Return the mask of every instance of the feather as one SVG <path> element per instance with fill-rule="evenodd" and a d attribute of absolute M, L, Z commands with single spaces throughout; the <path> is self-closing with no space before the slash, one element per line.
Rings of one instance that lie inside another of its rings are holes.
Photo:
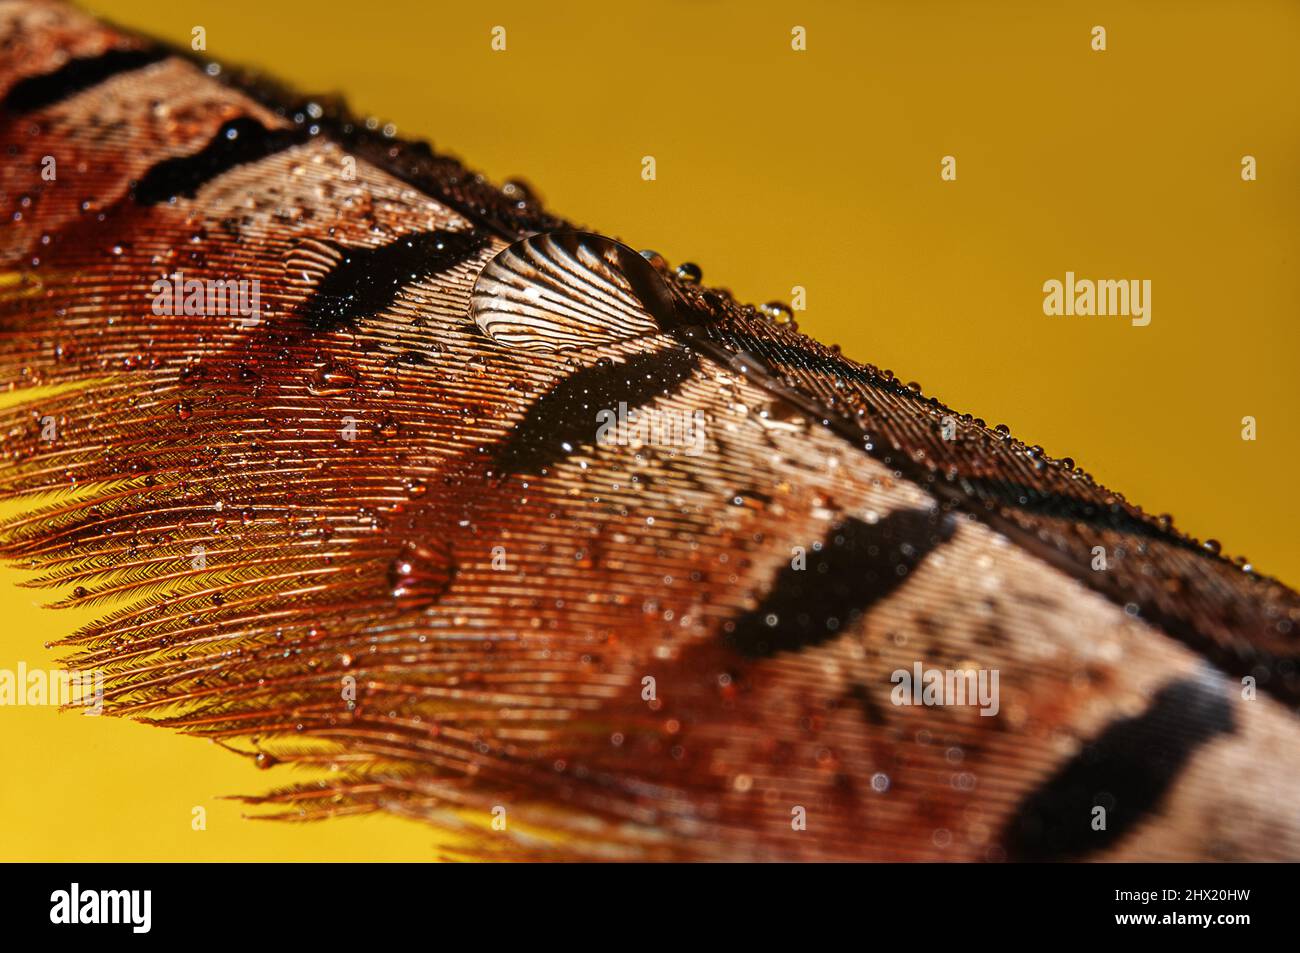
<path fill-rule="evenodd" d="M 0 243 L 0 381 L 12 388 L 58 385 L 1 414 L 0 497 L 27 500 L 28 511 L 0 525 L 0 554 L 35 570 L 31 585 L 59 590 L 55 605 L 95 606 L 103 615 L 62 642 L 69 666 L 105 673 L 105 712 L 212 739 L 260 764 L 331 765 L 330 781 L 285 786 L 248 800 L 297 820 L 379 810 L 473 831 L 472 856 L 568 859 L 1158 859 L 1299 857 L 1296 634 L 1300 602 L 1290 588 L 1222 557 L 1061 461 L 799 333 L 798 329 L 611 240 L 585 232 L 422 146 L 372 132 L 343 109 L 228 70 L 215 80 L 194 62 L 53 3 L 10 2 L 0 15 L 5 190 L 20 211 Z M 928 670 L 997 689 L 984 705 L 912 703 Z M 42 179 L 43 156 L 87 173 Z M 1244 701 L 1240 679 L 1257 680 L 1260 697 Z M 1106 573 L 1090 567 L 1098 545 L 1111 559 Z"/>

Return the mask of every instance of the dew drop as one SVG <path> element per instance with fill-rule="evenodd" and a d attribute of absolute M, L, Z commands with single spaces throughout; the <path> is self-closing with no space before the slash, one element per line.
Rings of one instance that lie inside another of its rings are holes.
<path fill-rule="evenodd" d="M 345 393 L 357 384 L 359 379 L 355 369 L 342 362 L 330 362 L 312 372 L 308 387 L 309 392 L 318 396 L 330 396 Z"/>
<path fill-rule="evenodd" d="M 552 352 L 644 336 L 672 323 L 674 312 L 672 295 L 652 264 L 632 249 L 602 236 L 580 232 L 554 232 L 531 236 L 501 251 L 484 267 L 473 287 L 470 312 L 477 326 L 494 341 L 506 347 Z"/>
<path fill-rule="evenodd" d="M 436 603 L 450 586 L 456 571 L 449 547 L 441 543 L 424 543 L 408 542 L 390 564 L 388 578 L 390 593 L 395 602 L 403 609 L 424 609 Z"/>
<path fill-rule="evenodd" d="M 531 204 L 541 204 L 534 188 L 525 180 L 518 178 L 512 178 L 503 184 L 502 191 L 505 196 L 520 206 Z"/>
<path fill-rule="evenodd" d="M 665 258 L 657 251 L 650 249 L 643 249 L 638 253 L 657 270 L 666 270 L 668 266 Z"/>
<path fill-rule="evenodd" d="M 684 262 L 676 268 L 675 273 L 676 277 L 681 281 L 688 284 L 698 284 L 702 279 L 702 271 L 699 266 L 691 262 Z"/>
<path fill-rule="evenodd" d="M 793 313 L 790 307 L 782 302 L 777 301 L 773 301 L 762 305 L 761 310 L 775 323 L 784 325 L 792 323 L 793 317 Z"/>

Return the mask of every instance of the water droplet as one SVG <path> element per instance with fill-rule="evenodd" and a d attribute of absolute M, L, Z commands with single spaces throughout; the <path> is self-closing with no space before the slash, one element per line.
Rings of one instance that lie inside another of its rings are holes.
<path fill-rule="evenodd" d="M 408 542 L 390 564 L 388 575 L 390 593 L 399 606 L 405 609 L 423 609 L 434 604 L 450 586 L 455 570 L 450 548 L 443 542 L 425 543 Z"/>
<path fill-rule="evenodd" d="M 793 319 L 793 313 L 790 307 L 782 302 L 776 301 L 772 301 L 762 305 L 761 310 L 773 321 L 778 324 L 789 324 Z"/>
<path fill-rule="evenodd" d="M 702 279 L 702 271 L 699 266 L 691 262 L 684 262 L 676 268 L 675 273 L 676 277 L 681 281 L 688 284 L 698 284 Z"/>
<path fill-rule="evenodd" d="M 649 264 L 657 270 L 662 271 L 667 270 L 667 262 L 661 254 L 654 250 L 650 249 L 642 249 L 639 253 Z"/>
<path fill-rule="evenodd" d="M 356 385 L 359 379 L 355 369 L 342 362 L 329 362 L 313 372 L 308 387 L 310 392 L 318 396 L 330 396 L 344 393 Z"/>
<path fill-rule="evenodd" d="M 513 178 L 503 183 L 502 192 L 507 198 L 517 203 L 520 207 L 530 204 L 536 205 L 541 204 L 535 189 L 525 180 L 518 178 Z"/>
<path fill-rule="evenodd" d="M 650 335 L 672 321 L 674 310 L 671 293 L 651 264 L 629 247 L 601 236 L 579 232 L 554 232 L 529 237 L 499 252 L 483 269 L 474 285 L 470 311 L 478 327 L 493 340 L 507 347 L 550 352 Z"/>

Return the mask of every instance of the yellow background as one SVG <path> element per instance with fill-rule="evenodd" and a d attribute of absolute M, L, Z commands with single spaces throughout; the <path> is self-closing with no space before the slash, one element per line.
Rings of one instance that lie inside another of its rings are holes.
<path fill-rule="evenodd" d="M 787 299 L 794 284 L 808 288 L 801 328 L 946 400 L 1078 463 L 1153 512 L 1173 512 L 1180 527 L 1251 557 L 1261 571 L 1299 584 L 1296 382 L 1300 288 L 1300 5 L 1293 2 L 1061 3 L 823 3 L 409 2 L 116 0 L 87 6 L 124 24 L 187 45 L 193 25 L 205 26 L 210 57 L 260 66 L 306 91 L 342 91 L 358 112 L 373 112 L 498 180 L 522 174 L 558 213 L 679 262 L 690 259 L 743 300 Z M 369 859 L 430 857 L 435 835 L 417 824 L 375 817 L 297 826 L 240 820 L 240 807 L 215 795 L 261 791 L 282 781 L 204 743 L 121 721 L 18 708 L 0 710 L 5 770 L 0 776 L 0 859 Z M 1042 315 L 1043 283 L 1072 269 L 1079 277 L 1151 279 L 1152 324 L 1134 329 L 1125 318 L 1050 318 Z M 0 581 L 5 627 L 0 666 L 49 664 L 41 643 L 69 632 L 79 619 L 36 608 L 46 594 L 12 587 L 25 574 L 6 568 Z M 191 806 L 208 807 L 208 831 L 190 831 Z M 1259 181 L 1241 181 L 1242 155 L 1258 157 Z M 1258 418 L 1258 441 L 1240 439 L 1242 416 Z M 956 156 L 958 180 L 940 181 L 942 156 Z M 489 49 L 492 26 L 507 27 L 507 51 Z M 807 28 L 807 52 L 790 50 L 792 26 Z M 658 180 L 641 180 L 641 156 L 656 156 Z M 1106 26 L 1108 50 L 1090 50 L 1091 28 Z"/>

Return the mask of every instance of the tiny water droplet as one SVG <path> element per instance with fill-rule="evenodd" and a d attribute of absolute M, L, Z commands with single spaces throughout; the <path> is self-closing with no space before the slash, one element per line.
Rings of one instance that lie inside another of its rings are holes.
<path fill-rule="evenodd" d="M 762 312 L 768 316 L 770 320 L 778 324 L 789 324 L 793 319 L 793 313 L 790 307 L 784 303 L 779 301 L 771 301 L 761 306 Z"/>
<path fill-rule="evenodd" d="M 345 393 L 357 384 L 359 379 L 355 369 L 342 362 L 330 362 L 312 372 L 308 388 L 309 392 L 318 396 L 330 396 Z"/>
<path fill-rule="evenodd" d="M 513 178 L 508 180 L 503 184 L 502 191 L 505 196 L 521 206 L 529 204 L 539 204 L 539 199 L 535 190 L 527 181 L 519 178 Z"/>
<path fill-rule="evenodd" d="M 676 268 L 675 273 L 676 277 L 681 281 L 688 284 L 698 284 L 702 279 L 702 271 L 699 266 L 691 262 L 684 262 Z"/>
<path fill-rule="evenodd" d="M 390 594 L 400 607 L 407 609 L 423 609 L 434 604 L 448 589 L 455 574 L 455 569 L 450 549 L 444 542 L 426 543 L 408 542 L 390 564 L 388 575 Z"/>

